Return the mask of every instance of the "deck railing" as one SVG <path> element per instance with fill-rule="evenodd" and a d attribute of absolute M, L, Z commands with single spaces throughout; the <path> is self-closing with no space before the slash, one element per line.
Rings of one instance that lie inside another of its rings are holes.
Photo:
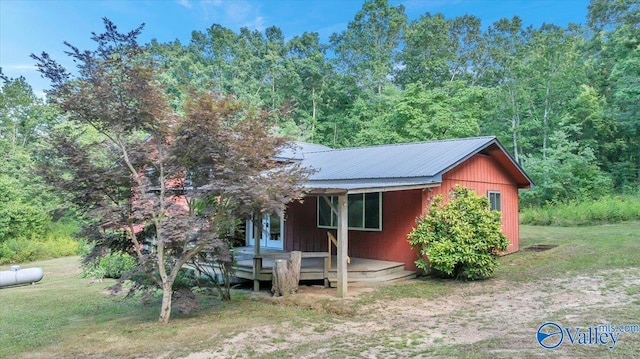
<path fill-rule="evenodd" d="M 334 235 L 330 232 L 327 232 L 328 242 L 328 265 L 329 269 L 331 268 L 332 246 L 332 244 L 336 246 L 337 249 L 337 240 Z M 350 263 L 351 261 L 349 256 L 347 256 L 347 263 Z"/>

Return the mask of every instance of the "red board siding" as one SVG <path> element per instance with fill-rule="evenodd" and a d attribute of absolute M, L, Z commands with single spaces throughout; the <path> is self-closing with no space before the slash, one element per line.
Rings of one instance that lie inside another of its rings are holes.
<path fill-rule="evenodd" d="M 501 197 L 503 231 L 511 243 L 505 252 L 510 253 L 518 250 L 519 235 L 518 218 L 518 188 L 508 173 L 499 163 L 489 156 L 478 154 L 443 175 L 442 186 L 423 190 L 394 191 L 383 193 L 383 231 L 363 231 L 349 230 L 349 256 L 403 262 L 407 270 L 415 270 L 416 252 L 412 250 L 407 241 L 407 235 L 415 225 L 415 220 L 426 208 L 432 198 L 439 194 L 446 195 L 457 184 L 473 189 L 478 193 L 486 196 L 488 191 L 500 191 Z M 293 203 L 289 205 L 285 217 L 285 238 L 284 249 L 289 250 L 312 251 L 327 251 L 327 229 L 317 228 L 317 197 L 306 197 L 303 203 Z"/>
<path fill-rule="evenodd" d="M 412 190 L 408 191 L 383 192 L 383 231 L 367 231 L 349 230 L 349 256 L 403 262 L 406 269 L 415 269 L 416 254 L 408 244 L 407 235 L 415 225 L 415 219 L 422 211 L 421 190 Z M 317 251 L 327 251 L 327 231 L 331 231 L 336 236 L 335 230 L 317 228 L 316 217 L 317 197 L 306 197 L 304 203 L 293 203 L 288 207 L 285 218 L 285 241 L 284 245 L 286 250 Z M 334 255 L 336 249 L 332 248 Z"/>
<path fill-rule="evenodd" d="M 425 192 L 425 197 L 423 202 L 426 206 L 434 196 L 441 194 L 447 197 L 448 192 L 458 184 L 475 190 L 478 194 L 487 196 L 488 191 L 499 191 L 501 195 L 502 229 L 504 234 L 509 239 L 510 244 L 507 248 L 506 253 L 511 253 L 519 250 L 519 217 L 518 190 L 516 184 L 512 181 L 507 172 L 490 157 L 485 155 L 477 154 L 465 162 L 444 175 L 441 187 Z"/>

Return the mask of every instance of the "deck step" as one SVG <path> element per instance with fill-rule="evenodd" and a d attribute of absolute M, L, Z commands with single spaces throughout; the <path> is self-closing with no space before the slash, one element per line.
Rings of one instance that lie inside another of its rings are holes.
<path fill-rule="evenodd" d="M 374 277 L 355 278 L 349 273 L 347 278 L 349 285 L 368 285 L 389 283 L 412 279 L 416 278 L 416 271 L 411 271 L 403 270 L 388 274 Z M 337 282 L 337 278 L 330 273 L 329 281 L 331 287 L 335 287 Z"/>
<path fill-rule="evenodd" d="M 404 264 L 400 263 L 395 264 L 379 269 L 369 269 L 355 270 L 349 269 L 348 277 L 356 279 L 361 279 L 376 278 L 384 276 L 391 275 L 404 272 Z M 335 268 L 329 271 L 329 277 L 335 277 L 337 276 Z"/>

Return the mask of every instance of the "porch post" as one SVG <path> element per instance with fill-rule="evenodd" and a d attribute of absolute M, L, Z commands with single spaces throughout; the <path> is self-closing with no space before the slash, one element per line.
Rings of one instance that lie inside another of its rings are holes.
<path fill-rule="evenodd" d="M 347 194 L 342 194 L 338 196 L 338 211 L 337 218 L 338 216 L 337 233 L 337 296 L 343 298 L 347 296 L 347 263 L 348 241 L 348 207 Z"/>
<path fill-rule="evenodd" d="M 255 255 L 260 255 L 260 244 L 262 236 L 263 229 L 262 228 L 262 217 L 259 213 L 253 216 L 253 226 L 254 248 L 254 267 L 253 269 L 254 291 L 259 292 L 260 288 L 260 282 L 259 277 L 262 270 L 262 258 L 255 258 Z"/>

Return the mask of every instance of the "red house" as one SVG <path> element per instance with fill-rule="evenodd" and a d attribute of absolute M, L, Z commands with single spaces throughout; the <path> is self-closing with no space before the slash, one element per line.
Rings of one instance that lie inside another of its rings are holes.
<path fill-rule="evenodd" d="M 247 244 L 256 246 L 259 252 L 261 247 L 281 249 L 285 251 L 322 252 L 331 251 L 328 233 L 337 238 L 337 286 L 339 297 L 346 294 L 348 257 L 389 261 L 403 263 L 406 270 L 415 270 L 416 253 L 408 244 L 407 235 L 415 225 L 415 219 L 424 212 L 433 197 L 440 194 L 446 195 L 457 183 L 488 197 L 492 208 L 502 212 L 502 228 L 510 242 L 507 253 L 519 250 L 518 189 L 531 187 L 532 181 L 494 136 L 473 138 L 340 149 L 332 149 L 321 145 L 299 144 L 297 150 L 281 154 L 280 160 L 298 161 L 316 170 L 305 185 L 309 192 L 302 203 L 291 203 L 282 217 L 273 215 L 263 221 L 265 235 L 256 242 L 253 226 L 248 226 Z"/>

